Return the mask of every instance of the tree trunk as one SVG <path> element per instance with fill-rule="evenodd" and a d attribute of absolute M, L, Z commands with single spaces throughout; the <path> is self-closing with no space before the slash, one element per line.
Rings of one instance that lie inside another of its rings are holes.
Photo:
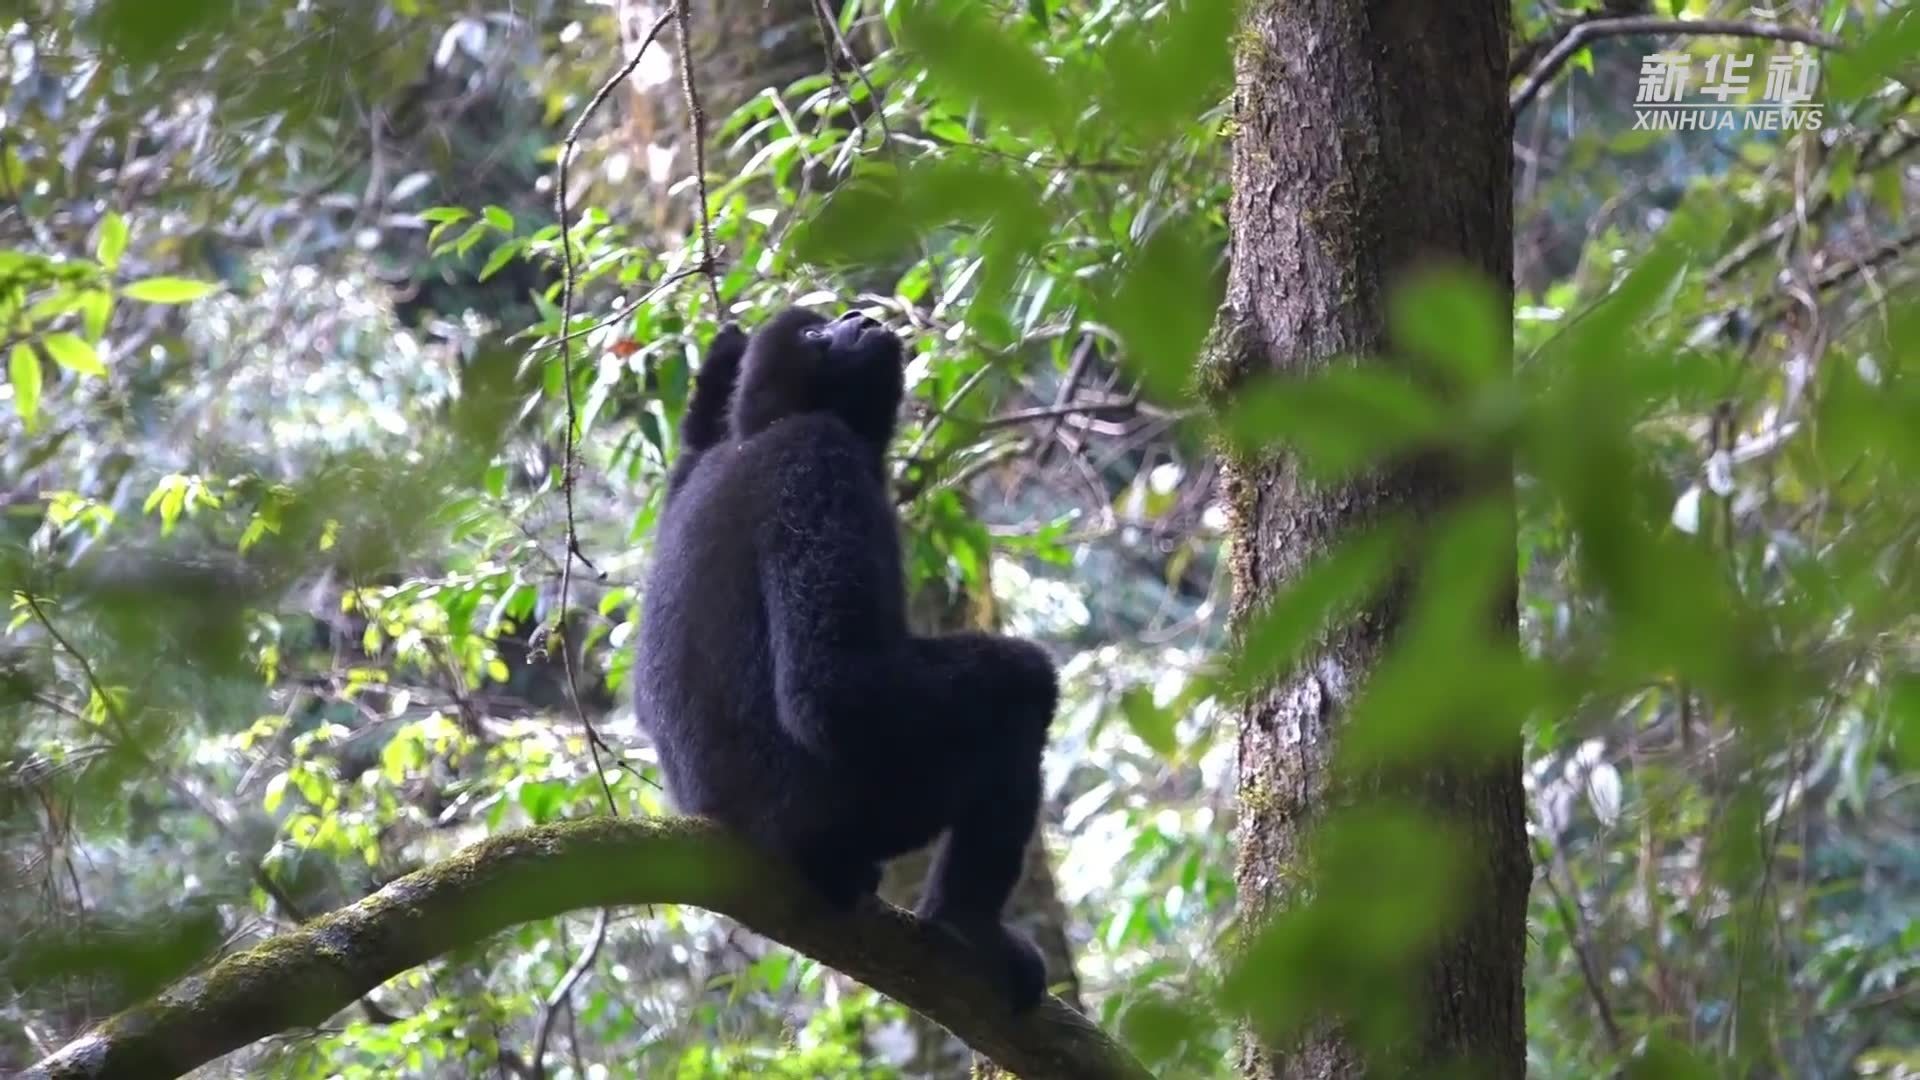
<path fill-rule="evenodd" d="M 1510 290 L 1512 230 L 1505 72 L 1510 15 L 1503 0 L 1440 5 L 1419 0 L 1248 0 L 1238 46 L 1230 203 L 1231 257 L 1216 382 L 1229 389 L 1254 375 L 1309 376 L 1339 357 L 1371 363 L 1386 350 L 1386 293 L 1403 271 L 1430 257 L 1463 262 Z M 1495 769 L 1435 769 L 1406 788 L 1476 841 L 1467 918 L 1422 964 L 1421 1017 L 1408 1050 L 1420 1076 L 1470 1063 L 1471 1076 L 1520 1078 L 1524 1069 L 1523 959 L 1529 866 L 1517 750 Z M 1243 911 L 1254 920 L 1307 901 L 1312 887 L 1303 845 L 1335 801 L 1331 767 L 1347 703 L 1392 636 L 1407 592 L 1403 581 L 1370 609 L 1329 631 L 1296 666 L 1241 706 L 1238 888 Z M 1237 626 L 1356 527 L 1391 513 L 1430 515 L 1463 491 L 1467 478 L 1429 461 L 1332 484 L 1311 482 L 1288 454 L 1232 461 L 1224 471 L 1233 520 L 1231 550 Z M 1359 1048 L 1338 1023 L 1326 1023 L 1285 1046 L 1246 1037 L 1240 1067 L 1248 1079 L 1360 1077 L 1366 1069 Z"/>

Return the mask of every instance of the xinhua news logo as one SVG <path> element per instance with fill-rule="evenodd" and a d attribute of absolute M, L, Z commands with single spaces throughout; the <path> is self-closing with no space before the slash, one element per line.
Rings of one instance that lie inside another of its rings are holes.
<path fill-rule="evenodd" d="M 1812 100 L 1819 74 L 1812 54 L 1778 54 L 1768 57 L 1758 100 L 1751 98 L 1757 73 L 1754 55 L 1721 54 L 1705 57 L 1700 69 L 1701 81 L 1695 90 L 1693 55 L 1664 51 L 1643 57 L 1635 98 L 1635 130 L 1683 131 L 1744 130 L 1773 131 L 1819 130 L 1823 122 L 1823 106 Z"/>

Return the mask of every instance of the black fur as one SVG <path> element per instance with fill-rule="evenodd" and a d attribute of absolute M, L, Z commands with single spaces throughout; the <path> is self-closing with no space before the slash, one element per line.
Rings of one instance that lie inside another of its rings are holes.
<path fill-rule="evenodd" d="M 857 313 L 833 321 L 797 308 L 776 316 L 747 343 L 723 331 L 704 367 L 689 407 L 648 584 L 637 666 L 637 716 L 656 742 L 671 795 L 683 810 L 720 819 L 795 862 L 836 906 L 849 907 L 878 886 L 881 862 L 944 838 L 918 910 L 985 952 L 1017 1009 L 1035 1004 L 1044 989 L 1043 963 L 1035 947 L 1001 923 L 1002 909 L 1020 874 L 1041 796 L 1041 755 L 1058 695 L 1054 670 L 1044 652 L 1030 642 L 984 634 L 920 638 L 908 632 L 898 526 L 883 466 L 904 386 L 901 343 L 891 332 Z M 716 425 L 731 390 L 729 423 Z"/>
<path fill-rule="evenodd" d="M 680 452 L 669 474 L 668 501 L 678 492 L 704 452 L 725 440 L 729 431 L 728 408 L 748 341 L 747 335 L 736 324 L 729 322 L 721 328 L 710 345 L 681 426 Z"/>

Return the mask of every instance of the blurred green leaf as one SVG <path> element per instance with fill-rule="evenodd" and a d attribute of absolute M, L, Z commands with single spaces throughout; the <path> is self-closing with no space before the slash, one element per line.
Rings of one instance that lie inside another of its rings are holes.
<path fill-rule="evenodd" d="M 1205 240 L 1208 234 L 1189 221 L 1176 219 L 1163 222 L 1127 262 L 1117 289 L 1102 307 L 1102 318 L 1122 337 L 1125 364 L 1144 379 L 1154 395 L 1164 401 L 1183 400 L 1191 395 L 1195 364 L 1219 306 L 1224 286 L 1217 251 Z"/>
<path fill-rule="evenodd" d="M 81 295 L 78 305 L 82 318 L 84 331 L 90 341 L 98 341 L 102 338 L 111 315 L 114 299 L 112 294 L 104 290 L 89 290 Z"/>
<path fill-rule="evenodd" d="M 1402 349 L 1437 362 L 1463 386 L 1476 387 L 1498 378 L 1506 365 L 1511 337 L 1508 307 L 1481 276 L 1460 266 L 1427 269 L 1394 291 L 1390 304 L 1390 323 L 1394 341 Z"/>
<path fill-rule="evenodd" d="M 1066 126 L 1070 113 L 1059 92 L 1059 83 L 1042 59 L 990 18 L 990 9 L 967 0 L 923 0 L 900 9 L 901 43 L 923 60 L 931 77 L 957 94 L 975 102 L 1009 123 L 1059 130 Z"/>
<path fill-rule="evenodd" d="M 1175 717 L 1170 711 L 1161 709 L 1155 704 L 1152 693 L 1144 687 L 1128 687 L 1121 695 L 1121 709 L 1130 729 L 1156 753 L 1169 758 L 1177 752 L 1178 744 L 1175 735 Z"/>
<path fill-rule="evenodd" d="M 1427 523 L 1416 539 L 1424 550 L 1396 645 L 1375 669 L 1354 702 L 1338 761 L 1346 776 L 1396 765 L 1418 767 L 1438 762 L 1465 762 L 1476 765 L 1505 759 L 1520 743 L 1520 724 L 1527 714 L 1548 699 L 1553 689 L 1546 667 L 1523 655 L 1513 638 L 1513 521 L 1510 508 L 1500 499 L 1485 499 L 1462 505 Z"/>
<path fill-rule="evenodd" d="M 207 282 L 176 277 L 163 276 L 132 282 L 122 288 L 122 294 L 132 299 L 148 303 L 165 304 L 177 304 L 190 302 L 212 294 L 218 290 L 218 286 Z"/>
<path fill-rule="evenodd" d="M 1874 92 L 1883 80 L 1912 65 L 1920 54 L 1920 9 L 1903 5 L 1891 7 L 1846 49 L 1825 54 L 1825 83 L 1830 99 L 1837 104 L 1849 104 Z"/>
<path fill-rule="evenodd" d="M 216 909 L 203 902 L 188 902 L 184 910 L 134 922 L 113 922 L 94 916 L 78 927 L 40 927 L 16 940 L 0 971 L 0 984 L 19 994 L 30 986 L 80 977 L 96 980 L 128 998 L 140 997 L 180 976 L 213 954 L 222 941 L 222 926 Z"/>
<path fill-rule="evenodd" d="M 1920 772 L 1920 674 L 1909 672 L 1894 676 L 1886 696 L 1894 752 L 1903 769 Z"/>
<path fill-rule="evenodd" d="M 1336 477 L 1449 434 L 1454 424 L 1441 404 L 1408 377 L 1375 361 L 1338 365 L 1303 379 L 1275 377 L 1257 383 L 1238 393 L 1222 422 L 1222 431 L 1242 452 L 1253 452 L 1281 443 L 1301 455 L 1307 468 L 1316 476 Z"/>
<path fill-rule="evenodd" d="M 1634 1054 L 1623 1071 L 1624 1080 L 1712 1080 L 1720 1074 L 1685 1046 L 1666 1036 L 1656 1036 Z"/>
<path fill-rule="evenodd" d="M 1193 118 L 1222 99 L 1231 70 L 1232 50 L 1236 38 L 1237 0 L 1189 0 L 1169 6 L 1161 17 L 1137 22 L 1112 35 L 1100 51 L 1104 79 L 1099 84 L 1099 104 L 1148 141 L 1191 126 Z"/>
<path fill-rule="evenodd" d="M 38 357 L 30 346 L 23 343 L 13 346 L 9 358 L 9 375 L 15 409 L 29 433 L 37 429 L 41 399 L 43 374 Z"/>
<path fill-rule="evenodd" d="M 1269 1043 L 1286 1043 L 1316 1019 L 1338 1020 L 1371 1054 L 1384 1054 L 1407 1033 L 1418 1010 L 1418 980 L 1411 977 L 1434 939 L 1454 926 L 1464 907 L 1465 860 L 1477 853 L 1430 812 L 1377 805 L 1336 813 L 1312 837 L 1311 850 L 1300 866 L 1308 874 L 1289 888 L 1293 902 L 1257 931 L 1227 974 L 1221 1000 L 1231 1011 L 1247 1018 Z"/>
<path fill-rule="evenodd" d="M 860 175 L 834 192 L 817 213 L 797 226 L 791 246 L 800 259 L 834 266 L 865 265 L 895 259 L 917 250 L 921 240 L 942 227 L 962 225 L 995 230 L 988 242 L 990 257 L 1007 266 L 986 287 L 996 295 L 995 304 L 1004 304 L 1005 277 L 1045 240 L 1045 215 L 1032 183 L 998 166 L 942 159 L 897 171 L 884 167 L 865 168 Z"/>
<path fill-rule="evenodd" d="M 1189 1001 L 1184 1001 L 1165 993 L 1150 990 L 1126 1004 L 1119 1017 L 1119 1033 L 1133 1051 L 1145 1062 L 1151 1065 L 1171 1060 L 1185 1045 L 1203 1044 L 1219 1025 L 1210 1012 Z"/>
<path fill-rule="evenodd" d="M 913 248 L 922 224 L 915 221 L 898 175 L 885 169 L 868 169 L 835 190 L 814 215 L 795 227 L 791 245 L 798 259 L 828 265 L 877 263 Z"/>
<path fill-rule="evenodd" d="M 83 375 L 105 377 L 106 370 L 93 346 L 79 336 L 69 333 L 55 333 L 44 336 L 41 343 L 50 358 L 60 366 Z"/>
<path fill-rule="evenodd" d="M 1306 648 L 1335 620 L 1357 609 L 1384 584 L 1395 565 L 1403 534 L 1395 525 L 1381 525 L 1341 540 L 1331 551 L 1306 567 L 1299 576 L 1252 617 L 1227 665 L 1231 692 L 1246 693 L 1293 668 Z"/>
<path fill-rule="evenodd" d="M 92 24 L 95 32 L 109 49 L 127 60 L 140 61 L 160 59 L 171 52 L 190 34 L 211 30 L 235 14 L 235 0 L 103 0 L 92 11 Z"/>
<path fill-rule="evenodd" d="M 106 270 L 112 271 L 117 268 L 126 249 L 130 231 L 125 219 L 119 212 L 110 211 L 103 216 L 99 225 L 96 247 L 96 258 Z"/>
<path fill-rule="evenodd" d="M 508 265 L 524 246 L 524 238 L 518 238 L 504 243 L 494 250 L 476 279 L 483 282 L 488 280 Z"/>

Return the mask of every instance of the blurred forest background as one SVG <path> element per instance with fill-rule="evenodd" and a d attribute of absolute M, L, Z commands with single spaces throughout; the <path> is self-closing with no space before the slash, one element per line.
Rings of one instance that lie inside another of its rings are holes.
<path fill-rule="evenodd" d="M 260 941 L 494 832 L 565 817 L 665 813 L 651 754 L 625 706 L 640 577 L 675 429 L 702 346 L 726 317 L 751 325 L 786 303 L 860 304 L 909 336 L 911 414 L 894 455 L 917 617 L 926 629 L 990 626 L 1042 640 L 1064 668 L 1043 828 L 1016 914 L 1049 953 L 1057 988 L 1166 1077 L 1231 1077 L 1248 988 L 1221 947 L 1234 926 L 1236 788 L 1222 432 L 1186 375 L 1220 299 L 1235 36 L 1230 6 L 1208 0 L 1033 0 L 938 6 L 895 0 L 757 0 L 695 5 L 683 40 L 668 5 L 637 0 L 0 0 L 0 592 L 0 1070 L 22 1068 L 215 954 Z M 1810 54 L 1794 42 L 1704 36 L 1595 38 L 1514 116 L 1514 394 L 1497 400 L 1563 446 L 1518 463 L 1520 634 L 1528 663 L 1569 676 L 1526 708 L 1529 1075 L 1920 1076 L 1920 227 L 1920 20 L 1880 0 L 1787 0 L 1762 12 L 1709 0 L 1661 0 L 1660 18 L 1776 18 L 1861 43 L 1821 83 L 1818 131 L 1637 131 L 1632 108 L 1645 54 Z M 206 1076 L 965 1076 L 969 1056 L 938 1029 L 855 982 L 695 908 L 660 907 L 531 923 L 403 975 L 323 1026 L 256 1043 Z M 1493 424 L 1384 389 L 1347 387 L 1260 428 L 1352 465 L 1426 428 Z M 1582 532 L 1613 513 L 1649 524 L 1631 577 L 1666 600 L 1637 622 Z M 1571 27 L 1611 11 L 1524 1 L 1513 6 L 1514 86 Z M 1308 997 L 1394 926 L 1358 923 L 1308 964 L 1258 974 Z M 1614 334 L 1608 378 L 1561 349 L 1583 321 Z M 1624 280 L 1630 305 L 1587 318 Z"/>

